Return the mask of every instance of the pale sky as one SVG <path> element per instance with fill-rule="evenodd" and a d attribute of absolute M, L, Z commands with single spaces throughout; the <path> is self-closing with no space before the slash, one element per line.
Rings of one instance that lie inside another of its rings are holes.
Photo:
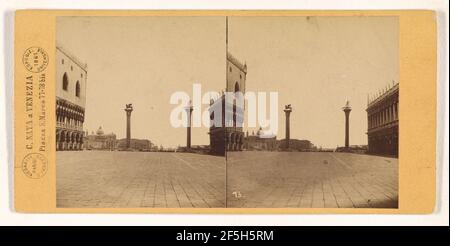
<path fill-rule="evenodd" d="M 144 138 L 164 147 L 186 146 L 186 128 L 174 128 L 170 125 L 169 118 L 170 113 L 175 106 L 169 103 L 170 95 L 177 90 L 186 92 L 191 96 L 193 83 L 201 83 L 203 92 L 210 90 L 221 91 L 225 86 L 224 72 L 226 64 L 225 27 L 225 17 L 58 17 L 57 22 L 57 43 L 88 65 L 86 110 L 84 128 L 94 132 L 101 125 L 105 133 L 114 132 L 118 138 L 124 138 L 126 134 L 126 123 L 125 104 L 132 103 L 134 108 L 131 118 L 131 138 Z M 192 145 L 209 144 L 208 128 L 192 128 Z"/>
<path fill-rule="evenodd" d="M 367 115 L 365 110 L 367 105 L 367 93 L 374 93 L 399 79 L 398 22 L 397 17 L 309 17 L 234 17 L 229 17 L 229 39 L 228 50 L 236 57 L 248 65 L 247 83 L 246 91 L 279 91 L 279 122 L 278 139 L 285 138 L 285 126 L 284 105 L 292 103 L 293 111 L 291 115 L 291 138 L 307 139 L 317 146 L 333 148 L 344 145 L 344 134 L 345 120 L 342 108 L 347 98 L 352 108 L 350 115 L 350 144 L 367 144 Z"/>
<path fill-rule="evenodd" d="M 284 138 L 284 104 L 292 104 L 291 125 L 291 138 L 311 140 L 316 146 L 331 147 L 342 146 L 344 142 L 344 114 L 341 109 L 348 98 L 353 109 L 350 115 L 350 144 L 367 144 L 367 115 L 365 111 L 367 102 L 367 93 L 375 93 L 393 80 L 398 81 L 398 19 L 394 17 L 312 17 L 308 19 L 304 17 L 229 17 L 229 51 L 248 66 L 247 91 L 279 91 L 279 124 L 278 139 Z M 106 133 L 114 132 L 120 138 L 125 137 L 126 116 L 124 111 L 125 103 L 133 103 L 132 124 L 131 134 L 133 138 L 146 138 L 157 144 L 167 147 L 184 146 L 186 142 L 186 128 L 172 128 L 169 122 L 169 114 L 176 105 L 169 104 L 170 95 L 176 91 L 184 91 L 192 95 L 192 83 L 202 83 L 202 93 L 210 90 L 221 91 L 225 86 L 226 59 L 225 34 L 225 17 L 58 17 L 57 22 L 57 44 L 88 65 L 86 111 L 84 128 L 90 132 L 101 126 Z M 192 129 L 192 145 L 209 144 L 208 127 Z"/>

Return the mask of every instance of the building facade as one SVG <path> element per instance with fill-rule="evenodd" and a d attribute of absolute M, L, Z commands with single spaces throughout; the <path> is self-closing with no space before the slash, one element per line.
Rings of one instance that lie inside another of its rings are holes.
<path fill-rule="evenodd" d="M 86 133 L 84 140 L 84 148 L 87 150 L 103 150 L 116 151 L 114 150 L 124 151 L 128 150 L 133 151 L 150 151 L 155 150 L 155 147 L 151 141 L 146 139 L 136 139 L 130 138 L 130 147 L 127 147 L 128 143 L 127 138 L 117 139 L 117 136 L 113 133 L 105 134 L 101 126 L 95 133 L 93 131 L 90 135 Z"/>
<path fill-rule="evenodd" d="M 104 132 L 101 126 L 100 126 L 96 132 L 89 135 L 88 136 L 87 132 L 84 138 L 84 148 L 88 150 L 107 150 L 114 151 L 116 148 L 116 135 L 113 133 L 108 134 L 104 134 Z"/>
<path fill-rule="evenodd" d="M 376 97 L 371 100 L 369 100 L 367 108 L 368 129 L 367 133 L 368 137 L 368 153 L 375 154 L 394 156 L 398 157 L 399 131 L 399 83 L 394 83 L 393 85 L 385 90 Z"/>
<path fill-rule="evenodd" d="M 56 47 L 56 132 L 56 150 L 83 150 L 84 135 L 83 126 L 85 114 L 86 93 L 87 75 L 87 66 L 79 61 L 74 57 L 60 47 Z"/>
<path fill-rule="evenodd" d="M 243 123 L 245 108 L 245 103 L 240 104 L 234 100 L 232 102 L 226 99 L 225 95 L 223 95 L 216 100 L 211 101 L 210 106 L 210 118 L 212 122 L 216 122 L 210 128 L 210 149 L 213 154 L 224 155 L 226 151 L 241 151 L 244 147 L 244 140 Z M 226 93 L 243 93 L 240 95 L 245 95 L 245 84 L 247 72 L 247 66 L 227 52 L 227 60 L 226 67 L 227 71 L 226 80 Z M 214 115 L 219 113 L 220 111 L 220 115 Z"/>
<path fill-rule="evenodd" d="M 250 136 L 247 132 L 244 143 L 244 149 L 247 150 L 257 150 L 270 151 L 274 151 L 278 150 L 278 142 L 276 138 L 276 136 L 270 135 L 264 135 L 261 128 L 260 128 L 255 135 L 253 132 Z"/>

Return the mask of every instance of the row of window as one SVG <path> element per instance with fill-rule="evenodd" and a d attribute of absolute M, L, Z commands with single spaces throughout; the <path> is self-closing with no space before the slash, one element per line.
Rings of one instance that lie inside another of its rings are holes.
<path fill-rule="evenodd" d="M 376 113 L 372 114 L 368 117 L 368 121 L 369 129 L 372 128 L 380 126 L 398 119 L 398 103 L 394 103 L 394 104 L 387 107 Z"/>
<path fill-rule="evenodd" d="M 61 62 L 61 64 L 65 65 L 64 64 L 64 59 L 62 59 Z M 73 66 L 70 66 L 71 71 L 73 71 Z M 83 74 L 82 73 L 80 74 L 81 78 L 83 78 Z"/>
<path fill-rule="evenodd" d="M 64 73 L 62 82 L 62 86 L 63 90 L 68 91 L 69 85 L 69 81 L 67 73 Z M 81 86 L 79 81 L 77 79 L 75 86 L 75 93 L 76 97 L 80 97 L 81 90 Z"/>

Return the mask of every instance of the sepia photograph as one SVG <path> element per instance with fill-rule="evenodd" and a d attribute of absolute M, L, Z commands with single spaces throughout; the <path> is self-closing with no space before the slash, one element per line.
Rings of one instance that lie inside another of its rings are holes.
<path fill-rule="evenodd" d="M 209 243 L 230 241 L 257 242 L 293 241 L 304 242 L 307 237 L 328 241 L 342 238 L 365 242 L 374 238 L 383 242 L 403 235 L 410 241 L 420 240 L 420 229 L 367 229 L 367 233 L 357 227 L 448 225 L 448 144 L 445 105 L 448 82 L 446 57 L 445 22 L 448 12 L 446 1 L 436 0 L 430 3 L 391 2 L 318 0 L 284 0 L 267 2 L 174 0 L 156 1 L 128 0 L 126 5 L 118 1 L 84 0 L 50 4 L 26 0 L 31 3 L 11 4 L 4 10 L 5 28 L 4 64 L 5 108 L 3 156 L 3 207 L 0 211 L 0 224 L 59 226 L 49 234 L 38 230 L 32 240 L 45 234 L 52 237 L 82 240 L 82 231 L 103 241 L 107 237 L 117 242 L 135 240 Z M 117 227 L 112 234 L 103 229 L 57 229 L 65 225 L 76 225 Z M 14 229 L 5 234 L 19 239 L 28 234 Z M 144 230 L 127 229 L 120 231 L 122 226 L 152 227 Z M 358 231 L 332 230 L 336 227 L 353 227 Z M 327 226 L 327 237 L 323 232 L 320 226 Z"/>
<path fill-rule="evenodd" d="M 57 127 L 56 131 L 57 207 L 170 207 L 197 208 L 224 207 L 226 194 L 225 156 L 210 154 L 208 128 L 201 127 L 171 126 L 170 117 L 178 108 L 181 112 L 180 119 L 192 109 L 192 114 L 200 113 L 200 108 L 193 109 L 183 96 L 192 93 L 194 84 L 200 84 L 205 92 L 223 88 L 225 61 L 225 17 L 58 17 L 56 22 L 56 96 Z M 177 93 L 182 95 L 177 99 Z"/>
<path fill-rule="evenodd" d="M 399 27 L 398 16 L 350 16 L 342 17 L 320 16 L 215 16 L 75 17 L 56 17 L 56 199 L 58 208 L 359 208 L 398 208 L 399 108 Z"/>
<path fill-rule="evenodd" d="M 257 113 L 265 115 L 272 121 L 259 121 L 260 125 L 248 123 L 244 127 L 230 131 L 244 136 L 243 146 L 237 150 L 232 147 L 227 149 L 227 207 L 270 208 L 300 207 L 305 208 L 398 208 L 398 120 L 399 86 L 398 17 L 322 17 L 306 16 L 302 17 L 228 17 L 228 51 L 245 62 L 246 91 L 277 92 L 277 103 L 267 100 L 267 104 L 276 104 L 275 113 L 261 110 Z M 233 76 L 230 69 L 228 76 Z"/>

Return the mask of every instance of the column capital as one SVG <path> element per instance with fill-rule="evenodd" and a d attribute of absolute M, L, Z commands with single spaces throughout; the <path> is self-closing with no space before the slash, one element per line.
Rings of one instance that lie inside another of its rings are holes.
<path fill-rule="evenodd" d="M 289 115 L 292 111 L 292 107 L 291 104 L 287 104 L 289 105 L 285 105 L 285 109 L 283 111 L 287 114 L 285 115 Z"/>
<path fill-rule="evenodd" d="M 131 102 L 130 104 L 126 104 L 126 106 L 124 110 L 128 113 L 130 113 L 134 110 L 133 109 Z"/>

